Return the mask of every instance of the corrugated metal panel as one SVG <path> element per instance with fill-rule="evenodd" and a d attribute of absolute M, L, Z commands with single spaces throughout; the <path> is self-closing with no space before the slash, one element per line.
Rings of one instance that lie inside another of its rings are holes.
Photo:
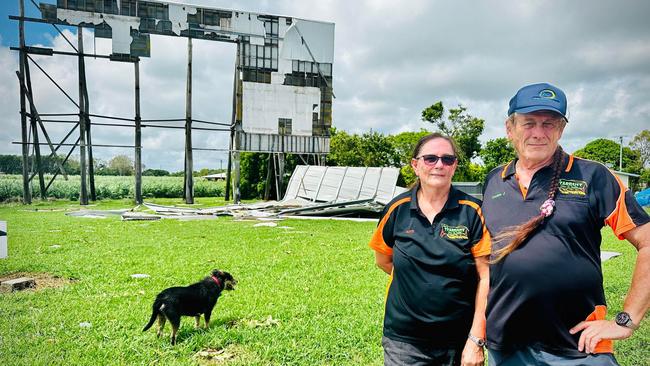
<path fill-rule="evenodd" d="M 299 198 L 320 202 L 341 202 L 357 200 L 371 199 L 384 204 L 388 202 L 397 194 L 404 190 L 396 186 L 399 173 L 399 169 L 390 167 L 331 167 L 298 165 L 294 171 L 285 194 L 284 200 Z"/>

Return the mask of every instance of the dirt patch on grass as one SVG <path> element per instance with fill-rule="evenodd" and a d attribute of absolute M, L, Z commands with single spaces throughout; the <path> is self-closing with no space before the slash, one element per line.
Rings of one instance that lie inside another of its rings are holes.
<path fill-rule="evenodd" d="M 0 282 L 19 278 L 24 277 L 32 278 L 35 280 L 36 286 L 35 288 L 26 290 L 24 291 L 39 291 L 50 288 L 59 288 L 64 286 L 68 284 L 76 282 L 76 280 L 62 277 L 45 273 L 19 272 L 8 274 L 0 274 Z"/>
<path fill-rule="evenodd" d="M 249 361 L 254 360 L 254 356 L 250 351 L 239 345 L 229 345 L 224 348 L 206 348 L 196 353 L 194 357 L 197 359 L 200 365 L 220 365 L 228 363 L 232 363 L 245 364 Z"/>
<path fill-rule="evenodd" d="M 237 327 L 260 328 L 278 326 L 280 325 L 280 320 L 275 319 L 270 315 L 263 320 L 251 319 L 232 320 L 226 323 L 226 327 L 229 328 Z"/>

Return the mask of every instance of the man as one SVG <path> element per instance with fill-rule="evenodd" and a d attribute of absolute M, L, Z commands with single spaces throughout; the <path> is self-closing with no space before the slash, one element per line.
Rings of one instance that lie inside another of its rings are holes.
<path fill-rule="evenodd" d="M 619 179 L 602 164 L 573 157 L 563 152 L 558 142 L 568 121 L 566 115 L 567 102 L 564 92 L 550 84 L 543 83 L 525 86 L 511 99 L 506 124 L 507 134 L 517 153 L 517 159 L 490 172 L 486 180 L 482 209 L 493 243 L 490 289 L 487 308 L 487 343 L 490 365 L 618 365 L 613 355 L 612 340 L 629 338 L 638 326 L 650 304 L 650 218 Z M 615 309 L 618 313 L 614 320 L 606 320 L 607 313 L 600 259 L 601 228 L 605 225 L 610 226 L 619 239 L 627 239 L 638 251 L 633 279 L 622 309 Z"/>

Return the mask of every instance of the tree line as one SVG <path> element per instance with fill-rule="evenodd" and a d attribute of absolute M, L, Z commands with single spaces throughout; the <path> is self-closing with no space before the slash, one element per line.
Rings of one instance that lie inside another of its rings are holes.
<path fill-rule="evenodd" d="M 515 157 L 514 149 L 505 137 L 493 139 L 482 144 L 479 139 L 484 130 L 484 120 L 469 114 L 466 107 L 459 105 L 446 111 L 443 103 L 439 101 L 424 109 L 421 115 L 423 121 L 430 123 L 432 129 L 424 129 L 391 135 L 386 135 L 371 131 L 361 134 L 351 134 L 335 128 L 331 128 L 330 152 L 327 156 L 326 166 L 375 166 L 400 168 L 399 186 L 408 186 L 416 180 L 410 164 L 413 147 L 421 137 L 432 132 L 440 132 L 454 138 L 459 148 L 459 162 L 454 181 L 483 181 L 487 173 L 494 168 L 511 160 Z M 622 171 L 641 175 L 640 180 L 632 181 L 633 189 L 650 184 L 650 130 L 644 130 L 635 136 L 628 146 L 623 147 Z M 263 196 L 266 182 L 269 154 L 257 153 L 241 153 L 241 175 L 240 190 L 242 198 L 259 198 Z M 597 139 L 588 143 L 582 148 L 574 152 L 575 156 L 598 161 L 618 171 L 620 145 L 612 140 L 604 139 Z M 95 160 L 95 175 L 134 175 L 134 163 L 127 155 L 118 155 L 107 161 Z M 0 171 L 9 174 L 22 174 L 22 161 L 20 156 L 10 155 L 0 155 Z M 297 156 L 287 155 L 285 162 L 285 185 L 288 181 L 289 175 L 300 162 Z M 143 175 L 153 176 L 184 175 L 183 171 L 173 173 L 160 169 L 143 169 Z M 53 157 L 44 157 L 42 163 L 46 172 L 52 174 L 57 171 L 58 167 Z M 68 174 L 79 174 L 79 161 L 70 158 L 64 165 Z M 214 169 L 203 169 L 193 173 L 196 177 L 223 171 Z"/>
<path fill-rule="evenodd" d="M 131 176 L 135 175 L 134 161 L 128 156 L 120 154 L 106 161 L 101 159 L 94 159 L 94 171 L 95 175 L 108 176 Z M 71 157 L 63 164 L 63 157 L 43 156 L 40 161 L 45 174 L 55 174 L 60 171 L 57 160 L 62 164 L 67 174 L 76 175 L 80 175 L 80 164 L 77 158 Z M 22 157 L 18 155 L 0 155 L 0 173 L 9 174 L 22 174 Z M 142 174 L 145 176 L 184 176 L 184 171 L 170 172 L 163 169 L 152 169 L 146 168 L 143 163 L 143 170 Z M 223 169 L 211 169 L 205 168 L 194 172 L 194 176 L 202 176 L 217 173 L 224 171 Z M 28 166 L 30 170 L 36 171 L 35 160 L 31 155 L 28 159 Z"/>

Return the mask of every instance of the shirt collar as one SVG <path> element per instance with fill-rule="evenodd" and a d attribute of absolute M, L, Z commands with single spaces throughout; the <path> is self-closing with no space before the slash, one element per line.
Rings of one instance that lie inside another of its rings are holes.
<path fill-rule="evenodd" d="M 457 189 L 452 184 L 448 196 L 447 200 L 441 211 L 441 212 L 447 210 L 454 209 L 459 207 L 459 197 L 458 197 L 461 192 Z M 417 202 L 417 192 L 420 187 L 419 181 L 411 190 L 411 196 L 410 209 L 415 210 L 419 210 Z"/>
<path fill-rule="evenodd" d="M 505 165 L 501 172 L 501 176 L 503 180 L 505 180 L 516 174 L 516 164 L 519 158 L 515 158 Z M 570 156 L 563 152 L 562 157 L 563 162 L 561 166 L 566 167 L 569 162 L 566 160 L 570 160 Z M 551 164 L 543 167 L 539 170 L 552 169 Z"/>

